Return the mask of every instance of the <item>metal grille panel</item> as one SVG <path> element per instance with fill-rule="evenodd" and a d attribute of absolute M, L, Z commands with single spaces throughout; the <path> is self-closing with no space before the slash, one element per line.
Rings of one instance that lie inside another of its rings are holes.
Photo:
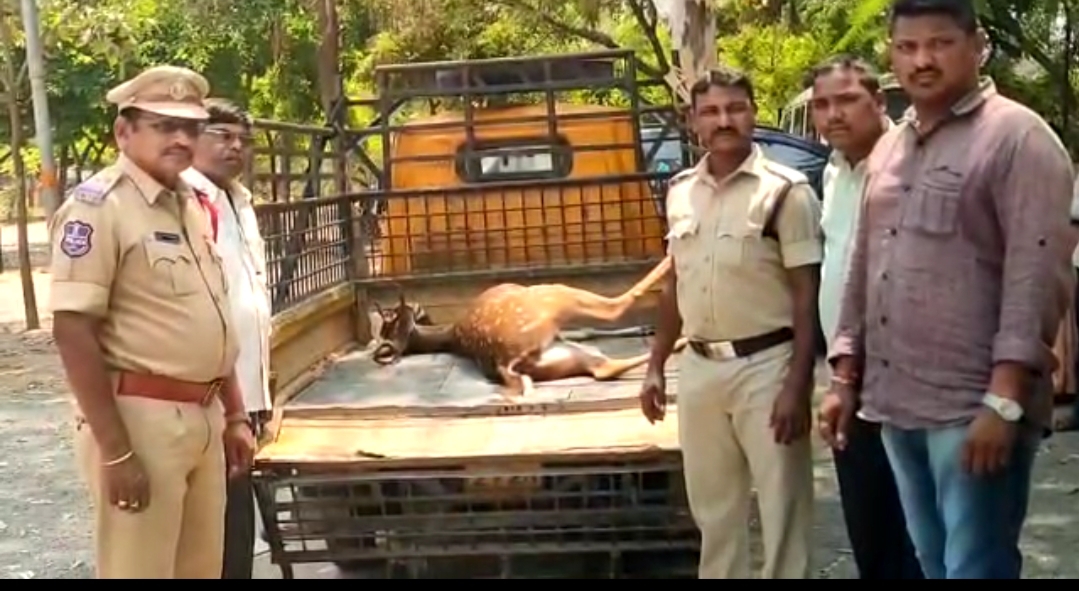
<path fill-rule="evenodd" d="M 663 257 L 665 224 L 660 202 L 669 174 L 655 173 L 581 179 L 518 183 L 513 182 L 445 189 L 398 192 L 367 198 L 383 200 L 378 207 L 363 206 L 358 210 L 382 210 L 375 235 L 367 243 L 363 281 L 516 272 L 651 262 Z"/>
<path fill-rule="evenodd" d="M 271 294 L 273 313 L 278 312 L 330 288 L 347 282 L 350 278 L 351 202 L 348 196 L 281 203 L 262 204 L 256 207 L 256 214 L 265 245 L 268 284 Z"/>
<path fill-rule="evenodd" d="M 679 461 L 669 459 L 584 465 L 538 465 L 533 469 L 508 468 L 418 470 L 315 476 L 277 476 L 261 471 L 256 484 L 275 562 L 284 566 L 298 562 L 332 562 L 375 571 L 375 576 L 414 577 L 491 577 L 658 576 L 693 575 L 699 539 L 688 510 Z"/>

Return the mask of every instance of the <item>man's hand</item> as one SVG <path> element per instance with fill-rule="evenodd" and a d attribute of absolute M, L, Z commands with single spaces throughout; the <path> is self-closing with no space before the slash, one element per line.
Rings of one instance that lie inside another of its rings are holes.
<path fill-rule="evenodd" d="M 224 447 L 228 469 L 229 479 L 247 472 L 252 465 L 255 448 L 254 436 L 249 425 L 245 422 L 232 422 L 227 426 L 223 436 Z"/>
<path fill-rule="evenodd" d="M 639 395 L 642 412 L 650 424 L 663 420 L 665 416 L 667 401 L 665 390 L 665 377 L 662 369 L 649 368 L 647 372 Z"/>
<path fill-rule="evenodd" d="M 146 509 L 150 502 L 150 483 L 145 471 L 138 457 L 132 454 L 124 460 L 115 464 L 102 466 L 102 474 L 109 503 L 122 510 L 137 513 Z"/>
<path fill-rule="evenodd" d="M 797 441 L 808 434 L 810 427 L 810 406 L 808 393 L 803 388 L 785 385 L 775 400 L 770 420 L 770 425 L 774 432 L 775 442 L 785 446 Z"/>
<path fill-rule="evenodd" d="M 968 428 L 966 439 L 961 454 L 962 467 L 969 473 L 976 476 L 984 476 L 992 474 L 1006 467 L 1013 452 L 1017 437 L 1018 425 L 1003 419 L 994 410 L 985 408 L 974 420 Z"/>
<path fill-rule="evenodd" d="M 834 449 L 841 451 L 847 447 L 850 426 L 856 412 L 857 404 L 855 391 L 852 386 L 833 381 L 823 399 L 818 410 L 818 431 L 824 441 Z"/>

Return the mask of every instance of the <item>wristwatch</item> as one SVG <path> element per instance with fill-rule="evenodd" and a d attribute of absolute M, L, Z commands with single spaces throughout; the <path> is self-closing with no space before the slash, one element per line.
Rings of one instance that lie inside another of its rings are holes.
<path fill-rule="evenodd" d="M 1021 405 L 1014 400 L 991 393 L 986 393 L 982 399 L 982 404 L 988 407 L 998 414 L 1005 421 L 1014 423 L 1019 421 L 1024 416 L 1024 411 Z"/>

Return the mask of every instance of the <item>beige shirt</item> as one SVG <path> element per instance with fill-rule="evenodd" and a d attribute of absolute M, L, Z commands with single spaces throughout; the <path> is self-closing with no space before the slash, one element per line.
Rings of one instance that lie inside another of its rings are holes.
<path fill-rule="evenodd" d="M 831 357 L 851 355 L 864 359 L 862 409 L 869 418 L 906 429 L 934 428 L 967 422 L 979 412 L 996 362 L 1019 362 L 1044 376 L 1041 390 L 1031 399 L 1027 416 L 1041 424 L 1048 424 L 1051 412 L 1049 377 L 1054 365 L 1052 348 L 1076 281 L 1070 260 L 1077 239 L 1067 217 L 1074 176 L 1066 150 L 1043 119 L 1029 109 L 998 94 L 989 80 L 954 106 L 950 117 L 928 133 L 919 132 L 911 117 L 881 138 L 870 156 L 865 197 Z"/>
<path fill-rule="evenodd" d="M 213 244 L 211 228 L 188 186 L 180 186 L 178 194 L 168 190 L 128 160 L 122 157 L 116 164 L 95 175 L 75 189 L 50 222 L 52 249 L 50 310 L 80 313 L 102 318 L 100 341 L 108 365 L 113 369 L 162 375 L 191 382 L 206 382 L 230 375 L 239 352 L 227 307 L 228 289 L 220 258 Z"/>
<path fill-rule="evenodd" d="M 707 169 L 707 159 L 672 179 L 667 199 L 669 253 L 673 256 L 677 279 L 678 304 L 685 336 L 702 341 L 731 341 L 761 335 L 792 325 L 793 305 L 787 269 L 821 262 L 820 203 L 804 175 L 767 159 L 756 145 L 752 153 L 734 172 L 724 179 L 714 179 Z M 762 236 L 764 225 L 776 199 L 787 185 L 791 187 L 775 224 L 780 243 Z"/>
<path fill-rule="evenodd" d="M 181 175 L 187 184 L 206 195 L 217 211 L 218 224 L 217 247 L 222 258 L 229 285 L 230 309 L 240 348 L 236 371 L 246 409 L 250 412 L 269 410 L 271 406 L 269 387 L 269 373 L 271 318 L 270 294 L 267 288 L 265 246 L 259 230 L 250 192 L 238 182 L 232 182 L 227 191 L 219 187 L 194 168 L 190 168 Z"/>

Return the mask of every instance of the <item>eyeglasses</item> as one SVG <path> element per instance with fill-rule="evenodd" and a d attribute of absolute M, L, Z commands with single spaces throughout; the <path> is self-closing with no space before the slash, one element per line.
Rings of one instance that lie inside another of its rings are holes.
<path fill-rule="evenodd" d="M 224 143 L 229 144 L 239 141 L 242 147 L 247 148 L 253 144 L 254 140 L 252 135 L 245 133 L 239 133 L 226 129 L 214 127 L 203 127 L 202 132 L 216 136 L 221 139 Z"/>
<path fill-rule="evenodd" d="M 145 123 L 150 127 L 159 133 L 170 136 L 179 132 L 189 137 L 197 137 L 202 130 L 203 126 L 202 122 L 195 120 L 172 118 L 160 118 L 150 119 L 144 118 Z"/>

